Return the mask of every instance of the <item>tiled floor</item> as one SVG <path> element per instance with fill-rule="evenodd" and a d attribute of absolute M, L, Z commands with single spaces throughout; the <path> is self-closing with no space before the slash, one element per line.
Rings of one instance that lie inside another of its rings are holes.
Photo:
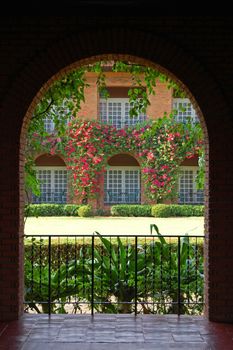
<path fill-rule="evenodd" d="M 154 315 L 144 315 L 135 317 L 132 315 L 96 315 L 92 317 L 89 315 L 52 315 L 50 318 L 45 315 L 33 315 L 25 314 L 21 320 L 8 323 L 0 323 L 0 350 L 53 350 L 139 350 L 180 349 L 191 350 L 193 349 L 200 350 L 204 349 L 223 350 L 233 349 L 233 324 L 222 324 L 209 322 L 202 317 L 168 315 L 164 316 Z"/>

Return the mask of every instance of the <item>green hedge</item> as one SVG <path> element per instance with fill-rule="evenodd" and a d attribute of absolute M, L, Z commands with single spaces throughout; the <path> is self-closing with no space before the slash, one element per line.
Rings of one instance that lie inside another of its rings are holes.
<path fill-rule="evenodd" d="M 25 207 L 25 216 L 31 217 L 46 216 L 78 216 L 78 210 L 81 206 L 82 205 L 68 204 L 30 204 Z"/>
<path fill-rule="evenodd" d="M 93 211 L 91 206 L 89 205 L 82 205 L 84 206 L 80 206 L 78 210 L 78 216 L 81 217 L 89 217 L 93 216 Z"/>
<path fill-rule="evenodd" d="M 204 214 L 204 205 L 192 205 L 164 204 L 157 204 L 152 206 L 151 211 L 152 216 L 157 217 L 180 217 L 199 216 L 203 216 Z"/>
<path fill-rule="evenodd" d="M 167 204 L 145 205 L 131 205 L 123 204 L 121 205 L 113 205 L 111 208 L 111 216 L 134 217 L 179 217 L 200 216 L 204 215 L 204 205 L 189 205 Z M 25 216 L 32 216 L 36 217 L 41 216 L 74 216 L 89 217 L 93 215 L 100 215 L 106 214 L 104 211 L 100 213 L 97 211 L 93 212 L 90 206 L 86 205 L 66 204 L 30 204 L 25 207 Z"/>
<path fill-rule="evenodd" d="M 125 205 L 113 205 L 111 208 L 111 215 L 114 216 L 123 216 L 127 217 L 131 216 L 136 217 L 151 217 L 151 205 L 129 205 L 123 204 Z"/>
<path fill-rule="evenodd" d="M 59 258 L 59 263 L 65 263 L 70 260 L 73 260 L 75 256 L 80 257 L 80 253 L 82 255 L 85 248 L 85 259 L 91 259 L 92 250 L 92 237 L 87 237 L 83 241 L 83 236 L 79 236 L 81 237 L 75 238 L 69 237 L 68 243 L 66 237 L 62 238 L 56 238 L 52 239 L 51 244 L 51 262 L 53 267 L 57 268 L 58 264 L 58 256 Z M 30 237 L 25 236 L 24 243 L 24 258 L 34 264 L 38 266 L 43 266 L 48 263 L 49 253 L 49 245 L 48 238 L 46 237 L 38 239 Z M 121 237 L 121 241 L 125 247 L 129 244 L 133 247 L 135 246 L 135 241 L 133 235 L 132 238 Z M 203 243 L 202 238 L 196 242 L 190 238 L 190 244 L 194 243 L 198 245 L 199 249 L 201 249 L 201 254 L 203 254 Z M 177 239 L 174 237 L 174 241 L 170 242 L 169 243 L 169 239 L 163 243 L 172 247 L 176 247 L 177 243 Z M 117 238 L 112 238 L 111 241 L 112 246 L 114 249 L 118 249 L 119 245 Z M 100 240 L 95 242 L 95 248 L 98 248 L 103 255 L 103 246 Z M 138 242 L 142 247 L 145 243 L 145 238 L 138 238 Z M 152 234 L 155 235 L 155 230 Z M 148 242 L 146 243 L 149 246 Z"/>

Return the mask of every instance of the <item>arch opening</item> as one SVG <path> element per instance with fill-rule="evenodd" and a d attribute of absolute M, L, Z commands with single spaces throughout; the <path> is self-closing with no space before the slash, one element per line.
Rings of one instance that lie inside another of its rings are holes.
<path fill-rule="evenodd" d="M 30 117 L 30 115 L 35 107 L 36 104 L 39 100 L 39 96 L 41 96 L 42 91 L 46 90 L 50 84 L 58 78 L 58 76 L 62 76 L 63 74 L 71 69 L 74 69 L 74 67 L 78 67 L 82 65 L 82 61 L 80 61 L 76 63 L 71 65 L 71 67 L 67 67 L 62 71 L 61 71 L 43 86 L 41 90 L 37 95 L 30 106 L 25 119 L 25 124 L 26 126 L 29 121 Z M 186 90 L 187 94 L 195 107 L 199 112 L 200 114 L 200 119 L 203 126 L 204 124 L 204 129 L 206 140 L 207 140 L 207 135 L 203 116 L 194 98 L 186 87 L 185 88 L 185 92 Z M 159 67 L 151 62 L 143 59 L 133 57 L 126 55 L 127 59 L 130 57 L 130 60 L 137 62 L 139 61 L 145 63 L 146 62 L 149 66 L 154 67 L 154 66 Z M 102 55 L 99 57 L 104 58 L 108 58 L 110 57 L 116 59 L 116 57 L 124 58 L 126 56 L 124 55 L 106 55 L 102 56 Z M 96 57 L 85 60 L 85 62 L 94 62 L 96 59 Z M 180 86 L 184 87 L 184 86 L 176 77 L 175 80 Z M 159 66 L 162 71 L 167 73 L 167 71 Z M 174 80 L 174 76 L 170 73 L 167 74 L 172 77 Z M 22 138 L 22 144 L 24 144 L 24 140 Z M 205 142 L 208 143 L 207 141 Z"/>

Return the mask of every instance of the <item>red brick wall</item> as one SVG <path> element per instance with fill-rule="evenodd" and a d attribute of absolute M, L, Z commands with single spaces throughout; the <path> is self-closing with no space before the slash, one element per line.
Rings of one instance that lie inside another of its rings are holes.
<path fill-rule="evenodd" d="M 206 237 L 205 242 L 205 290 L 206 314 L 210 320 L 233 323 L 233 237 L 232 233 L 233 221 L 233 154 L 230 150 L 233 131 L 232 117 L 233 105 L 232 73 L 233 69 L 232 18 L 212 17 L 157 17 L 115 17 L 90 17 L 78 15 L 74 17 L 18 17 L 1 17 L 1 33 L 0 97 L 1 101 L 0 159 L 5 161 L 0 171 L 0 311 L 0 320 L 16 319 L 22 314 L 23 288 L 22 246 L 23 224 L 23 162 L 24 158 L 23 151 L 27 125 L 35 105 L 51 82 L 63 73 L 83 62 L 87 62 L 89 57 L 94 61 L 101 53 L 106 58 L 120 57 L 126 60 L 137 58 L 139 63 L 157 64 L 162 70 L 170 72 L 171 77 L 176 76 L 178 81 L 186 90 L 194 105 L 201 110 L 202 121 L 206 139 L 207 180 L 205 224 Z M 90 96 L 90 100 L 95 100 L 98 96 Z"/>
<path fill-rule="evenodd" d="M 148 118 L 155 119 L 163 116 L 165 112 L 170 113 L 172 108 L 172 89 L 167 89 L 167 85 L 157 80 L 156 87 L 156 95 L 150 95 L 149 98 L 150 104 L 147 109 L 147 113 Z M 82 116 L 86 119 L 98 119 L 99 113 L 98 109 L 99 101 L 99 97 L 97 89 L 96 80 L 96 73 L 86 73 L 86 80 L 89 85 L 85 90 L 85 102 L 82 103 L 80 112 L 77 115 Z M 110 87 L 109 92 L 111 97 L 119 97 L 124 98 L 128 97 L 127 92 L 128 88 L 132 87 L 133 83 L 132 79 L 128 73 L 122 72 L 106 72 L 106 86 Z"/>

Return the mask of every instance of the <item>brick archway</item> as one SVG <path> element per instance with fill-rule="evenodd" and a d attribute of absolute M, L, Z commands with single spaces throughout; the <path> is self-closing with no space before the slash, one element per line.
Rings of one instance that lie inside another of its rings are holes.
<path fill-rule="evenodd" d="M 151 65 L 155 64 L 175 78 L 186 90 L 194 105 L 201 110 L 205 118 L 202 122 L 206 137 L 207 159 L 209 163 L 207 174 L 208 181 L 206 195 L 206 219 L 205 223 L 206 233 L 206 314 L 210 320 L 223 321 L 232 321 L 233 317 L 231 312 L 233 304 L 232 284 L 229 280 L 230 276 L 221 274 L 222 268 L 232 264 L 232 255 L 225 250 L 230 240 L 231 229 L 230 218 L 232 207 L 232 201 L 223 199 L 229 194 L 225 185 L 225 178 L 223 170 L 232 169 L 232 165 L 227 156 L 229 151 L 227 140 L 231 138 L 232 127 L 229 110 L 220 89 L 217 84 L 198 62 L 180 48 L 151 34 L 132 29 L 118 29 L 83 32 L 56 42 L 49 48 L 40 51 L 38 55 L 28 60 L 21 71 L 14 78 L 4 99 L 2 107 L 3 115 L 7 116 L 1 136 L 5 147 L 1 150 L 2 160 L 6 151 L 9 156 L 2 171 L 1 180 L 3 184 L 1 213 L 3 218 L 2 223 L 3 232 L 0 250 L 0 259 L 1 269 L 0 319 L 5 320 L 16 319 L 22 314 L 23 280 L 22 258 L 23 254 L 23 195 L 22 191 L 23 177 L 23 153 L 26 130 L 33 109 L 43 92 L 59 74 L 91 60 L 97 60 L 100 54 L 102 58 L 121 57 L 132 60 L 135 56 L 139 62 Z M 217 122 L 220 115 L 221 121 L 220 126 Z M 233 176 L 228 172 L 229 179 Z M 221 142 L 221 149 L 217 146 Z M 225 220 L 221 219 L 225 214 Z"/>

